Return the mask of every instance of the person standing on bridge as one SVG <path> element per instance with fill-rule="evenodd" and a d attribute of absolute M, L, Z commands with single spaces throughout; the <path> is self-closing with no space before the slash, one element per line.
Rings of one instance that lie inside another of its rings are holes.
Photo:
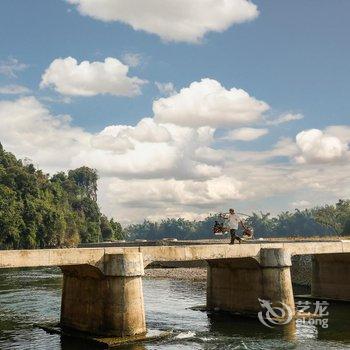
<path fill-rule="evenodd" d="M 241 218 L 236 214 L 234 209 L 230 208 L 232 209 L 229 209 L 229 213 L 224 213 L 219 215 L 226 220 L 228 220 L 228 224 L 230 232 L 231 239 L 230 244 L 234 244 L 236 239 L 240 244 L 242 240 L 236 233 L 239 227 L 240 223 L 244 229 L 245 227 Z"/>

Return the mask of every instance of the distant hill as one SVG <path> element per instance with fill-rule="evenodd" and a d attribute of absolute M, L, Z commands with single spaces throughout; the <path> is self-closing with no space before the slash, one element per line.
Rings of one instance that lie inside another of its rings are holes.
<path fill-rule="evenodd" d="M 103 240 L 114 240 L 122 238 L 122 229 L 120 224 L 101 214 L 97 201 L 97 181 L 98 177 L 96 171 L 87 167 L 82 167 L 71 171 L 67 174 L 63 172 L 50 176 L 37 169 L 31 164 L 25 165 L 12 154 L 4 150 L 0 143 L 0 249 L 21 249 L 53 247 L 67 247 L 74 246 L 81 242 L 97 242 Z"/>

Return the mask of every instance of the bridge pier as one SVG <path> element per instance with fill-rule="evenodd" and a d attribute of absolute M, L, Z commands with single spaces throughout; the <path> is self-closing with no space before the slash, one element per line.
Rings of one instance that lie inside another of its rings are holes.
<path fill-rule="evenodd" d="M 278 248 L 274 249 L 261 249 L 259 259 L 247 258 L 208 260 L 207 295 L 207 308 L 212 309 L 218 308 L 221 310 L 246 314 L 255 314 L 262 310 L 258 299 L 263 299 L 271 301 L 272 305 L 281 306 L 280 301 L 288 306 L 294 314 L 295 308 L 290 270 L 291 262 L 290 254 L 281 249 Z"/>
<path fill-rule="evenodd" d="M 105 254 L 101 268 L 90 265 L 74 265 L 61 267 L 64 276 L 63 285 L 60 323 L 62 327 L 85 332 L 95 335 L 122 337 L 144 334 L 146 330 L 142 283 L 143 267 L 142 254 L 138 253 L 128 254 Z"/>
<path fill-rule="evenodd" d="M 340 300 L 350 301 L 350 253 L 340 253 L 338 254 L 322 254 L 313 256 L 312 284 L 311 293 L 313 297 Z"/>

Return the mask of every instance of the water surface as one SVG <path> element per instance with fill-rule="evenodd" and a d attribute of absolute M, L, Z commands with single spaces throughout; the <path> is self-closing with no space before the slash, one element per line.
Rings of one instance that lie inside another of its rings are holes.
<path fill-rule="evenodd" d="M 147 324 L 149 328 L 165 330 L 174 329 L 174 337 L 161 341 L 117 348 L 124 350 L 155 350 L 162 349 L 171 350 L 202 349 L 209 350 L 214 349 L 297 349 L 304 350 L 325 349 L 329 350 L 350 349 L 350 303 L 332 303 L 328 310 L 330 314 L 329 319 L 329 326 L 326 330 L 321 327 L 291 324 L 287 326 L 269 329 L 260 324 L 257 320 L 237 318 L 224 314 L 208 314 L 204 312 L 191 310 L 191 307 L 205 304 L 205 283 L 164 279 L 144 279 L 144 290 Z M 56 350 L 93 349 L 92 345 L 85 344 L 80 341 L 49 334 L 33 325 L 40 323 L 51 323 L 59 321 L 62 277 L 59 269 L 49 268 L 39 269 L 18 269 L 0 270 L 0 349 L 51 349 Z"/>

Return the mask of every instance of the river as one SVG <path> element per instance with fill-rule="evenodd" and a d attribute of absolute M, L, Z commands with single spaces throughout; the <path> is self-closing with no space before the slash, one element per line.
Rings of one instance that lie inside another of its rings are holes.
<path fill-rule="evenodd" d="M 160 279 L 150 279 L 144 278 L 144 292 L 147 324 L 150 329 L 174 330 L 174 336 L 168 339 L 118 348 L 124 350 L 131 350 L 216 349 L 303 349 L 350 349 L 350 303 L 332 303 L 328 309 L 329 315 L 329 327 L 325 328 L 308 325 L 299 325 L 291 324 L 287 326 L 270 329 L 260 324 L 258 320 L 252 319 L 237 318 L 222 314 L 209 314 L 205 312 L 192 310 L 191 307 L 205 304 L 205 283 L 178 280 Z M 62 276 L 59 269 L 49 268 L 0 271 L 0 350 L 15 349 L 45 349 L 80 350 L 94 348 L 79 340 L 62 338 L 58 335 L 51 335 L 32 325 L 59 321 Z"/>

